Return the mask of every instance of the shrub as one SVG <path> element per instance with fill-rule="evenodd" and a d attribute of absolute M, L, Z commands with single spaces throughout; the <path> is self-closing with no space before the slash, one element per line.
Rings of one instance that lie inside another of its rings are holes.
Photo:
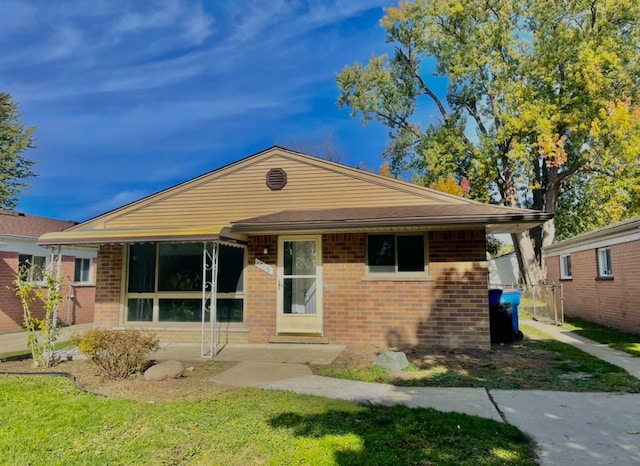
<path fill-rule="evenodd" d="M 107 377 L 117 379 L 122 379 L 142 370 L 148 362 L 149 353 L 158 349 L 158 339 L 156 334 L 152 332 L 131 330 L 119 331 L 99 329 L 93 329 L 84 333 L 78 345 L 80 350 L 90 358 Z"/>

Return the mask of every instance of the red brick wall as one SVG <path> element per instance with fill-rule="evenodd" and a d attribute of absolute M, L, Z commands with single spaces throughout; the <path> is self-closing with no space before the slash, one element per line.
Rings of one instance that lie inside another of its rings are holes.
<path fill-rule="evenodd" d="M 610 246 L 613 276 L 613 280 L 598 280 L 597 254 L 595 249 L 576 252 L 571 254 L 572 280 L 562 280 L 564 297 L 564 312 L 566 316 L 573 316 L 631 332 L 640 333 L 640 241 L 633 241 Z M 546 259 L 548 283 L 560 283 L 560 275 L 559 256 L 553 256 Z"/>
<path fill-rule="evenodd" d="M 387 347 L 403 347 L 417 345 L 451 348 L 489 348 L 489 324 L 485 235 L 484 230 L 471 231 L 433 232 L 429 233 L 430 281 L 377 281 L 363 280 L 365 273 L 365 234 L 336 234 L 323 236 L 324 334 L 333 343 Z M 252 266 L 256 257 L 276 268 L 277 237 L 251 237 L 249 252 L 248 289 L 246 321 L 250 329 L 250 340 L 254 342 L 266 342 L 275 332 L 276 298 L 276 278 Z M 269 246 L 269 255 L 262 255 L 264 246 Z"/>
<path fill-rule="evenodd" d="M 95 310 L 95 326 L 105 328 L 116 327 L 120 325 L 120 301 L 122 274 L 122 262 L 124 246 L 120 245 L 102 245 L 99 250 L 96 283 Z"/>
<path fill-rule="evenodd" d="M 62 287 L 61 291 L 63 299 L 59 306 L 58 316 L 61 321 L 70 324 L 76 324 L 92 322 L 94 317 L 95 286 L 74 286 L 70 294 L 69 287 L 74 275 L 75 263 L 74 257 L 63 256 L 62 267 Z M 13 290 L 13 284 L 18 268 L 19 253 L 0 251 L 0 334 L 18 331 L 23 324 L 23 311 L 20 303 Z M 35 301 L 32 308 L 33 315 L 39 318 L 43 317 L 42 305 Z M 94 265 L 93 270 L 95 275 L 96 268 Z"/>

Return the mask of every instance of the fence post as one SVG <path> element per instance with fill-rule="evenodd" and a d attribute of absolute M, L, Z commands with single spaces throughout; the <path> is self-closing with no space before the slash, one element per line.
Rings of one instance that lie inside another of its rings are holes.
<path fill-rule="evenodd" d="M 557 305 L 556 294 L 555 289 L 556 291 L 556 286 L 554 282 L 552 285 L 553 307 L 554 305 L 554 320 L 557 324 L 558 321 L 557 310 Z"/>

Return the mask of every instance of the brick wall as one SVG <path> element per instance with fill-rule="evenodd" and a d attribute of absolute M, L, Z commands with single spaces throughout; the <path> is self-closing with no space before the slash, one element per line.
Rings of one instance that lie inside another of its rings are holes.
<path fill-rule="evenodd" d="M 58 314 L 60 321 L 69 324 L 76 324 L 92 322 L 94 317 L 95 286 L 72 286 L 71 282 L 74 276 L 75 262 L 74 256 L 62 256 L 62 287 L 61 291 L 63 299 L 59 306 Z M 13 283 L 18 269 L 19 253 L 0 251 L 0 334 L 18 331 L 23 324 L 23 309 L 13 290 Z M 36 300 L 32 306 L 32 311 L 35 317 L 43 318 L 43 309 L 41 303 Z M 93 270 L 95 275 L 96 268 L 94 265 Z"/>
<path fill-rule="evenodd" d="M 116 327 L 120 325 L 120 301 L 122 274 L 122 263 L 124 246 L 120 245 L 102 245 L 99 250 L 96 283 L 95 310 L 95 326 L 105 328 Z"/>
<path fill-rule="evenodd" d="M 610 246 L 613 276 L 613 280 L 598 280 L 597 251 L 593 249 L 571 253 L 572 280 L 562 280 L 564 297 L 564 315 L 579 317 L 605 325 L 640 334 L 640 241 L 632 241 Z M 546 259 L 548 283 L 560 283 L 560 273 L 559 256 L 553 256 Z"/>
<path fill-rule="evenodd" d="M 489 323 L 485 234 L 483 229 L 474 231 L 430 232 L 429 237 L 430 281 L 363 280 L 365 273 L 365 234 L 336 234 L 323 236 L 324 334 L 333 343 L 387 347 L 403 347 L 417 345 L 451 348 L 489 348 Z M 248 281 L 247 322 L 250 332 L 250 342 L 266 342 L 275 332 L 276 300 L 276 278 L 252 266 L 256 257 L 276 268 L 276 253 L 277 239 L 274 235 L 250 238 Z M 263 255 L 264 246 L 269 246 L 269 254 Z"/>

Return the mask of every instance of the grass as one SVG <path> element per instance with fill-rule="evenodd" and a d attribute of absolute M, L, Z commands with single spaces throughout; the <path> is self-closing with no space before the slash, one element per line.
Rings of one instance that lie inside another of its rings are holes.
<path fill-rule="evenodd" d="M 578 318 L 567 318 L 564 327 L 579 335 L 600 343 L 605 344 L 612 348 L 640 357 L 640 334 L 628 333 Z"/>
<path fill-rule="evenodd" d="M 495 361 L 490 359 L 482 363 L 472 364 L 451 355 L 436 363 L 424 364 L 414 361 L 417 367 L 408 372 L 392 373 L 380 367 L 375 366 L 357 367 L 317 367 L 313 369 L 318 374 L 332 377 L 405 386 L 460 387 L 481 387 L 489 389 L 521 389 L 554 390 L 578 392 L 617 392 L 640 393 L 640 381 L 619 367 L 610 364 L 569 345 L 559 342 L 532 328 L 521 324 L 521 330 L 529 337 L 519 343 L 495 349 L 506 353 L 506 357 Z M 509 359 L 509 352 L 513 353 L 513 360 Z"/>
<path fill-rule="evenodd" d="M 9 359 L 18 358 L 22 356 L 29 357 L 31 356 L 31 352 L 28 348 L 24 350 L 2 353 L 0 353 L 0 362 Z M 76 345 L 77 343 L 73 340 L 68 341 L 63 341 L 55 343 L 54 347 L 56 351 L 68 348 Z"/>
<path fill-rule="evenodd" d="M 2 375 L 0 381 L 0 457 L 9 464 L 53 465 L 118 464 L 221 464 L 230 465 L 263 464 L 293 465 L 308 464 L 328 465 L 391 464 L 484 465 L 536 465 L 530 439 L 513 426 L 481 418 L 453 413 L 444 414 L 430 409 L 411 409 L 404 407 L 363 406 L 341 401 L 282 392 L 245 389 L 222 391 L 214 398 L 198 400 L 154 403 L 100 398 L 78 391 L 66 379 L 43 377 L 22 377 Z"/>

